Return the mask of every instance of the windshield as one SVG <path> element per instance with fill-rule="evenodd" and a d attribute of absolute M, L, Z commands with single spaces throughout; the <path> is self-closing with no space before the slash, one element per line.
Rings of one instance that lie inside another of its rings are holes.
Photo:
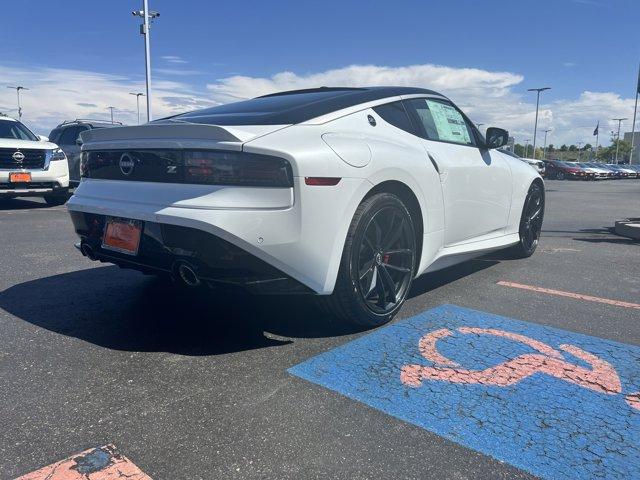
<path fill-rule="evenodd" d="M 0 120 L 0 138 L 7 139 L 28 140 L 33 141 L 37 141 L 40 139 L 35 135 L 25 126 L 22 123 L 15 121 Z"/>

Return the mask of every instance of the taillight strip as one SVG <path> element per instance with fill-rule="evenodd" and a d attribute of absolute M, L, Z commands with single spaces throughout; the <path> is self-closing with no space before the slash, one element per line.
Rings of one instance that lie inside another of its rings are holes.
<path fill-rule="evenodd" d="M 305 184 L 312 186 L 335 186 L 341 181 L 341 177 L 305 177 Z"/>

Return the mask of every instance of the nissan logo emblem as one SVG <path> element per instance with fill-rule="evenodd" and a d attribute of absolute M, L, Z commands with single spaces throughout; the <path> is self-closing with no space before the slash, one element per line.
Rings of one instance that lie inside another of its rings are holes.
<path fill-rule="evenodd" d="M 133 171 L 135 167 L 135 162 L 131 155 L 125 152 L 120 158 L 119 163 L 119 167 L 122 174 L 126 176 L 130 175 Z"/>
<path fill-rule="evenodd" d="M 18 163 L 22 163 L 25 157 L 25 156 L 21 151 L 17 151 L 13 153 L 12 158 Z"/>

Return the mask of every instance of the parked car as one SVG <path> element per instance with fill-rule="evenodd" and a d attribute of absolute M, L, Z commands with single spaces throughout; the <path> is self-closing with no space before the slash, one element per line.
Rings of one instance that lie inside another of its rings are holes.
<path fill-rule="evenodd" d="M 634 169 L 629 167 L 629 165 L 616 164 L 607 164 L 607 167 L 613 170 L 617 173 L 618 178 L 626 179 L 629 178 L 636 178 L 638 174 Z"/>
<path fill-rule="evenodd" d="M 632 164 L 630 165 L 626 165 L 626 167 L 636 172 L 636 178 L 640 179 L 640 165 L 636 164 Z"/>
<path fill-rule="evenodd" d="M 36 135 L 18 120 L 4 116 L 0 116 L 0 198 L 17 197 L 43 197 L 48 204 L 53 205 L 63 204 L 67 199 L 68 194 L 69 178 L 66 156 L 60 148 L 45 137 L 40 137 Z"/>
<path fill-rule="evenodd" d="M 521 157 L 507 149 L 500 149 L 501 152 L 518 159 L 530 165 L 543 177 L 545 173 L 545 163 L 541 160 L 526 158 Z"/>
<path fill-rule="evenodd" d="M 82 135 L 82 181 L 69 202 L 71 218 L 81 241 L 77 247 L 89 258 L 161 275 L 170 275 L 186 286 L 223 283 L 241 285 L 257 293 L 312 293 L 334 316 L 363 325 L 374 326 L 388 322 L 404 303 L 414 277 L 496 249 L 511 248 L 511 254 L 522 258 L 532 255 L 538 244 L 544 212 L 545 188 L 537 172 L 524 163 L 496 150 L 508 142 L 508 131 L 489 127 L 485 139 L 466 115 L 447 98 L 427 89 L 399 87 L 323 88 L 284 92 L 182 114 L 140 126 L 85 131 Z"/>
<path fill-rule="evenodd" d="M 613 172 L 600 164 L 592 162 L 583 162 L 574 164 L 593 174 L 593 180 L 604 180 L 612 178 Z"/>
<path fill-rule="evenodd" d="M 51 131 L 49 135 L 49 139 L 60 146 L 63 150 L 68 160 L 70 179 L 70 186 L 76 187 L 80 180 L 80 168 L 79 170 L 80 159 L 81 133 L 92 129 L 117 127 L 123 125 L 119 122 L 113 122 L 102 120 L 80 119 L 70 121 L 66 121 L 60 124 Z"/>
<path fill-rule="evenodd" d="M 546 166 L 546 174 L 547 178 L 562 180 L 569 179 L 592 180 L 596 179 L 596 173 L 593 171 L 573 162 L 565 162 L 557 160 L 545 160 L 544 162 Z"/>

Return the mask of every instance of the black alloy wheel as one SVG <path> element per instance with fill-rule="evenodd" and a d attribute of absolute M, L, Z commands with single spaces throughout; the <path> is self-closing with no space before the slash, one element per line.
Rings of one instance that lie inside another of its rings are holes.
<path fill-rule="evenodd" d="M 534 182 L 531 186 L 525 200 L 521 217 L 519 232 L 520 242 L 515 245 L 513 250 L 516 257 L 523 258 L 531 256 L 535 251 L 539 243 L 540 236 L 543 222 L 545 205 L 543 188 L 539 182 Z"/>
<path fill-rule="evenodd" d="M 556 175 L 556 179 L 559 180 L 564 180 L 565 178 L 565 173 L 562 171 L 557 171 Z"/>
<path fill-rule="evenodd" d="M 413 220 L 408 209 L 397 196 L 389 193 L 379 193 L 365 199 L 357 209 L 351 224 L 346 240 L 337 281 L 332 295 L 317 298 L 323 307 L 337 317 L 361 326 L 370 327 L 378 326 L 390 321 L 399 310 L 407 297 L 417 266 L 417 244 Z"/>
<path fill-rule="evenodd" d="M 376 211 L 366 225 L 352 262 L 352 267 L 357 285 L 357 289 L 363 301 L 370 310 L 376 314 L 385 315 L 396 308 L 405 297 L 413 276 L 413 267 L 415 260 L 415 236 L 409 216 L 405 214 L 406 210 L 394 205 L 390 205 Z"/>

